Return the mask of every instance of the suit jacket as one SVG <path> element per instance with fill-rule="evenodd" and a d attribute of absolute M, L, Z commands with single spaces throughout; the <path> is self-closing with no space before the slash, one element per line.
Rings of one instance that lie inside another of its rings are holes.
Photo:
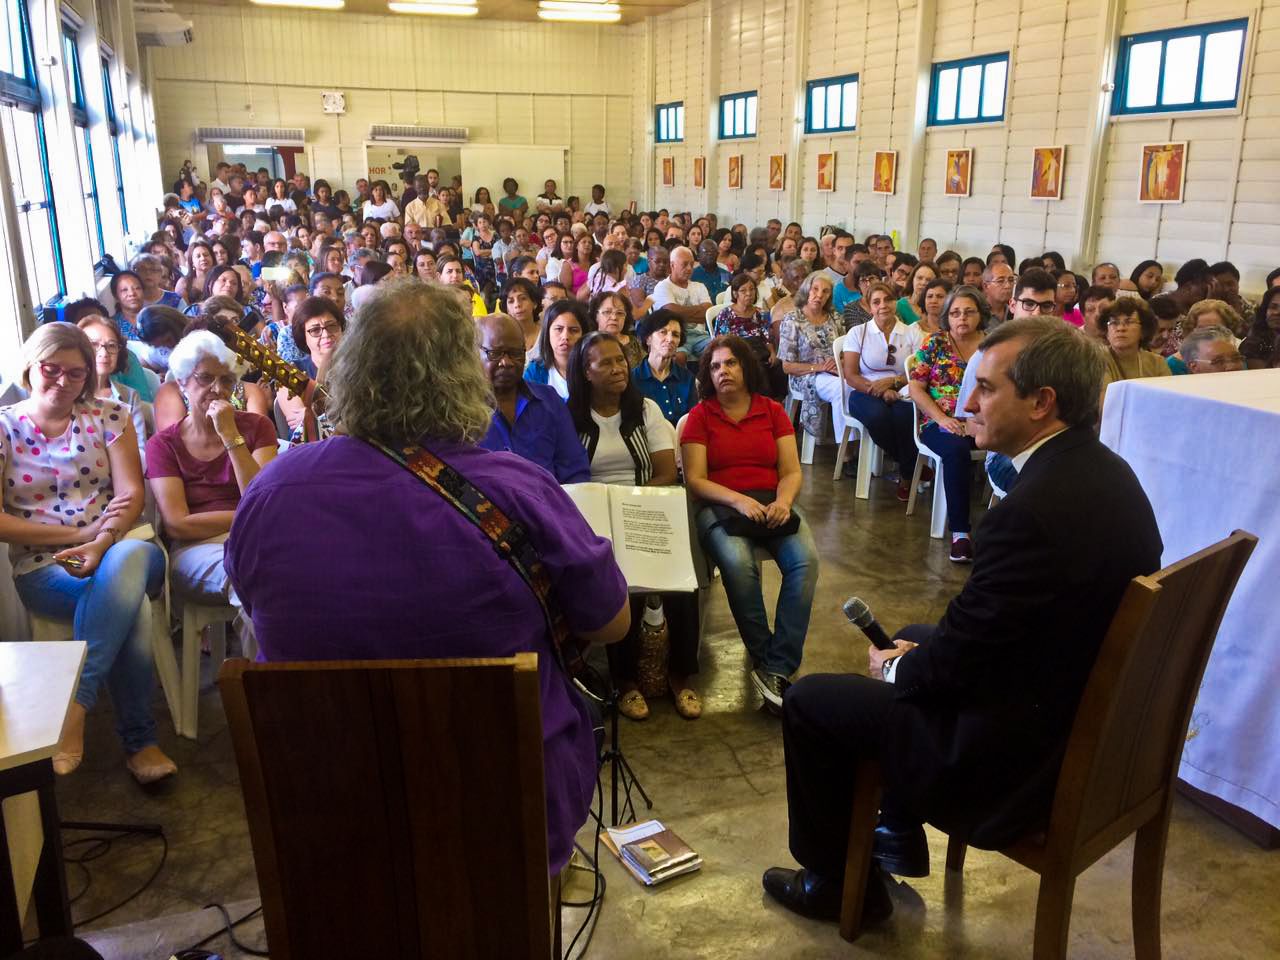
<path fill-rule="evenodd" d="M 928 641 L 902 658 L 894 677 L 898 691 L 883 752 L 887 797 L 903 809 L 950 830 L 964 831 L 975 846 L 998 847 L 1046 824 L 1059 768 L 1079 700 L 1106 631 L 1131 578 L 1158 570 L 1163 547 L 1152 509 L 1131 468 L 1085 428 L 1073 428 L 1047 441 L 1028 459 L 1012 492 L 986 516 L 974 535 L 975 561 L 969 581 L 951 602 Z"/>

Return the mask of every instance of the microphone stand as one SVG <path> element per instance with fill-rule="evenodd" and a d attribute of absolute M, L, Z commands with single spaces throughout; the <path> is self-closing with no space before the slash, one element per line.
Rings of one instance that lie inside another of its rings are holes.
<path fill-rule="evenodd" d="M 610 768 L 611 793 L 610 816 L 610 826 L 618 826 L 622 823 L 634 821 L 637 817 L 632 789 L 643 799 L 646 809 L 652 809 L 653 803 L 621 749 L 620 740 L 620 728 L 618 704 L 621 696 L 620 692 L 610 679 L 607 685 L 607 692 L 602 696 L 594 692 L 579 679 L 574 677 L 573 683 L 584 695 L 600 706 L 603 718 L 607 720 L 609 728 L 608 743 L 599 756 L 601 768 L 607 763 Z M 592 674 L 599 683 L 600 676 L 592 669 Z M 619 808 L 620 788 L 623 801 Z"/>

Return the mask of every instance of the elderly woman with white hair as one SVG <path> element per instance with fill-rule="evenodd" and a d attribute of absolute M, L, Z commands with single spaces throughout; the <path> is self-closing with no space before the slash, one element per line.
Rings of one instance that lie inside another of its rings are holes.
<path fill-rule="evenodd" d="M 814 272 L 805 277 L 794 297 L 795 308 L 780 319 L 777 355 L 790 379 L 791 393 L 802 398 L 800 422 L 804 430 L 818 440 L 828 439 L 833 431 L 831 415 L 823 416 L 822 404 L 842 404 L 840 372 L 834 359 L 833 343 L 843 332 L 842 320 L 833 310 L 833 283 L 826 272 Z"/>
<path fill-rule="evenodd" d="M 331 408 L 344 432 L 292 450 L 258 478 L 241 501 L 226 547 L 227 568 L 254 626 L 261 657 L 268 661 L 506 657 L 528 650 L 538 655 L 550 874 L 557 874 L 569 860 L 575 834 L 587 817 L 596 782 L 596 751 L 590 715 L 558 660 L 573 653 L 570 643 L 613 642 L 625 636 L 631 623 L 627 588 L 607 540 L 596 536 L 553 476 L 516 454 L 478 447 L 492 423 L 492 391 L 480 359 L 475 325 L 463 300 L 447 288 L 405 278 L 382 285 L 343 339 L 330 374 Z"/>
<path fill-rule="evenodd" d="M 278 451 L 273 423 L 259 414 L 234 409 L 229 400 L 239 380 L 239 359 L 215 334 L 205 329 L 186 334 L 170 355 L 170 369 L 186 401 L 187 415 L 146 441 L 147 473 L 165 531 L 171 542 L 172 588 L 194 599 L 236 603 L 223 566 L 223 548 L 236 508 L 248 484 Z"/>
<path fill-rule="evenodd" d="M 17 593 L 30 613 L 72 623 L 73 638 L 86 642 L 88 649 L 80 679 L 52 764 L 58 775 L 74 772 L 83 759 L 85 722 L 105 684 L 111 695 L 117 731 L 128 757 L 127 768 L 140 782 L 148 783 L 176 773 L 176 766 L 158 747 L 152 708 L 154 669 L 148 596 L 159 596 L 164 580 L 163 552 L 154 543 L 124 538 L 143 510 L 144 494 L 138 448 L 128 408 L 112 398 L 98 397 L 95 352 L 86 333 L 70 323 L 53 322 L 39 327 L 22 347 L 22 382 L 31 393 L 28 399 L 0 409 L 0 540 L 9 544 Z"/>

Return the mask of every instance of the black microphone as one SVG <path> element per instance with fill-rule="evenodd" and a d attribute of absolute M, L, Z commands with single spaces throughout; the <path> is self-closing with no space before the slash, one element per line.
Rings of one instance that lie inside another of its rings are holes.
<path fill-rule="evenodd" d="M 884 650 L 895 650 L 895 645 L 875 618 L 866 602 L 856 597 L 850 597 L 842 606 L 843 612 L 851 624 L 860 629 L 877 649 Z"/>

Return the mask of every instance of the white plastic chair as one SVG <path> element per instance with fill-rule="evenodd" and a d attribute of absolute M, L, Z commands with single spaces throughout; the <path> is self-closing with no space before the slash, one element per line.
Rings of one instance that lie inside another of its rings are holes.
<path fill-rule="evenodd" d="M 918 453 L 912 480 L 906 512 L 907 517 L 913 515 L 916 503 L 917 491 L 926 462 L 932 463 L 935 474 L 933 482 L 933 498 L 930 534 L 931 538 L 943 538 L 947 514 L 942 462 L 940 457 L 923 442 L 920 433 L 921 429 L 919 411 L 914 401 L 910 401 L 912 405 L 913 417 L 913 434 Z M 971 462 L 982 462 L 985 458 L 985 451 L 975 449 L 971 454 Z"/>
<path fill-rule="evenodd" d="M 833 351 L 839 371 L 842 392 L 841 409 L 837 411 L 833 408 L 833 421 L 836 427 L 835 434 L 839 441 L 833 480 L 840 481 L 846 457 L 848 441 L 857 433 L 859 446 L 857 474 L 855 484 L 855 497 L 869 500 L 870 479 L 874 476 L 879 476 L 883 469 L 883 450 L 875 445 L 863 424 L 848 412 L 848 401 L 852 390 L 843 376 L 843 355 L 846 336 L 842 335 L 833 341 Z"/>
<path fill-rule="evenodd" d="M 688 414 L 684 414 L 680 419 L 675 426 L 676 442 L 676 449 L 679 451 L 686 422 L 688 418 Z M 773 559 L 771 554 L 765 549 L 757 545 L 753 550 L 753 554 L 757 561 L 768 561 Z"/>
<path fill-rule="evenodd" d="M 792 378 L 788 377 L 788 397 L 786 403 L 786 409 L 788 417 L 796 425 L 797 433 L 801 436 L 800 451 L 800 462 L 805 465 L 812 465 L 816 443 L 815 438 L 799 425 L 797 419 L 800 407 L 803 401 L 803 397 L 795 391 Z"/>
<path fill-rule="evenodd" d="M 215 671 L 226 657 L 226 625 L 237 617 L 238 609 L 227 603 L 202 603 L 186 598 L 175 598 L 182 611 L 182 638 L 183 652 L 181 676 L 181 718 L 178 734 L 193 740 L 198 738 L 198 706 L 201 659 L 201 636 L 205 627 L 214 626 L 210 639 L 212 661 Z M 245 657 L 256 658 L 256 645 L 246 639 Z"/>

